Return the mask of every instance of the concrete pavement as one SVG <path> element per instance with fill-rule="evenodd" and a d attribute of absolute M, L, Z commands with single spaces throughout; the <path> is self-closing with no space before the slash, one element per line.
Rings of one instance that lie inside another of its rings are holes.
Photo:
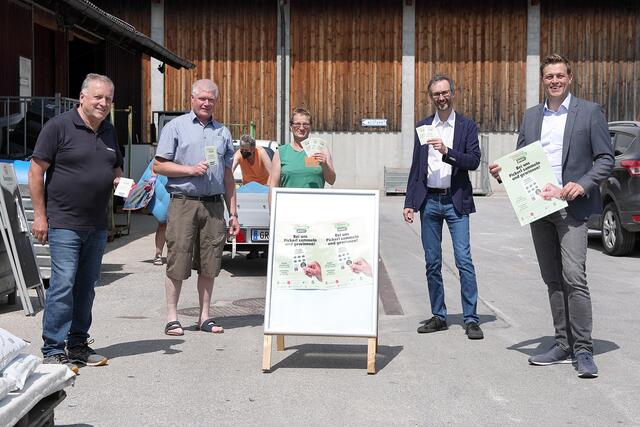
<path fill-rule="evenodd" d="M 451 424 L 508 425 L 578 424 L 583 425 L 637 424 L 640 414 L 636 399 L 640 388 L 640 340 L 633 329 L 640 316 L 636 309 L 640 288 L 640 248 L 627 258 L 604 256 L 597 236 L 589 240 L 588 275 L 593 300 L 595 351 L 601 377 L 594 380 L 579 379 L 573 366 L 532 367 L 526 357 L 551 345 L 553 332 L 545 287 L 540 278 L 528 227 L 520 227 L 505 196 L 476 198 L 478 213 L 471 215 L 472 251 L 480 288 L 479 312 L 486 338 L 481 341 L 467 340 L 462 327 L 459 285 L 448 233 L 444 231 L 443 254 L 450 328 L 440 333 L 417 335 L 419 322 L 430 317 L 418 224 L 408 225 L 401 220 L 403 197 L 382 197 L 380 211 L 380 253 L 387 275 L 384 298 L 397 298 L 397 305 L 380 305 L 378 374 L 366 375 L 366 340 L 353 338 L 286 337 L 286 351 L 272 353 L 272 373 L 262 374 L 262 309 L 264 304 L 266 260 L 226 259 L 215 286 L 213 311 L 227 331 L 222 336 L 195 331 L 197 299 L 194 277 L 184 284 L 180 303 L 181 321 L 187 329 L 183 337 L 164 336 L 164 268 L 152 265 L 154 220 L 149 216 L 134 216 L 133 234 L 110 243 L 104 258 L 103 274 L 94 305 L 93 348 L 110 358 L 109 366 L 81 369 L 75 387 L 67 389 L 68 397 L 56 410 L 56 424 L 94 426 L 163 425 L 447 425 Z M 33 342 L 27 351 L 39 355 L 42 312 L 31 318 L 25 317 L 20 307 L 0 305 L 0 325 Z"/>

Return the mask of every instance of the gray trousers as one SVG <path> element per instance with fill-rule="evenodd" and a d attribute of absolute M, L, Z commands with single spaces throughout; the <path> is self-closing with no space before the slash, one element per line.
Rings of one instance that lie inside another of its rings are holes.
<path fill-rule="evenodd" d="M 555 339 L 558 345 L 565 350 L 573 350 L 575 354 L 583 352 L 593 352 L 593 345 L 591 336 L 592 328 L 592 306 L 586 276 L 587 231 L 586 222 L 574 219 L 563 209 L 530 224 L 531 232 L 542 278 L 548 288 L 548 293 L 555 331 Z"/>

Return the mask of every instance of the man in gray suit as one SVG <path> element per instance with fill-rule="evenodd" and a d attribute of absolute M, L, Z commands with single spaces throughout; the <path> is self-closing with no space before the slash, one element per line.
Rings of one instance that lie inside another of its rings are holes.
<path fill-rule="evenodd" d="M 567 59 L 557 53 L 545 58 L 540 68 L 541 79 L 545 94 L 545 102 L 526 110 L 522 121 L 517 143 L 518 149 L 539 140 L 548 158 L 559 185 L 557 195 L 568 202 L 568 207 L 531 223 L 531 233 L 542 277 L 547 286 L 555 331 L 555 345 L 547 352 L 528 358 L 531 365 L 548 365 L 560 363 L 572 363 L 572 355 L 576 358 L 579 378 L 597 378 L 598 369 L 593 359 L 592 326 L 592 309 L 586 274 L 587 230 L 586 221 L 590 215 L 601 211 L 599 183 L 608 177 L 614 162 L 606 120 L 600 105 L 572 96 L 569 91 L 572 80 L 571 68 Z M 489 171 L 498 181 L 500 169 L 497 164 L 492 164 Z"/>

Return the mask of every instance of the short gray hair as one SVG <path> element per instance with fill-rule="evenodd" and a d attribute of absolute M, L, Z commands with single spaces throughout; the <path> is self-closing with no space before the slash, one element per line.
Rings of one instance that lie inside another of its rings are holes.
<path fill-rule="evenodd" d="M 201 79 L 194 82 L 192 86 L 192 96 L 196 96 L 199 91 L 212 92 L 215 99 L 218 99 L 219 95 L 219 91 L 218 87 L 212 80 L 208 79 Z"/>
<path fill-rule="evenodd" d="M 445 75 L 441 74 L 437 74 L 429 81 L 428 88 L 428 92 L 431 97 L 432 93 L 432 92 L 431 88 L 434 83 L 441 81 L 448 81 L 450 86 L 450 90 L 451 94 L 454 94 L 455 89 L 453 80 L 449 77 Z"/>
<path fill-rule="evenodd" d="M 247 134 L 243 134 L 240 138 L 240 146 L 249 146 L 254 147 L 256 146 L 256 142 L 254 138 Z"/>
<path fill-rule="evenodd" d="M 84 93 L 88 87 L 90 83 L 97 80 L 107 84 L 111 86 L 113 91 L 115 92 L 115 86 L 112 80 L 107 76 L 95 73 L 90 73 L 86 75 L 81 87 L 81 92 Z"/>

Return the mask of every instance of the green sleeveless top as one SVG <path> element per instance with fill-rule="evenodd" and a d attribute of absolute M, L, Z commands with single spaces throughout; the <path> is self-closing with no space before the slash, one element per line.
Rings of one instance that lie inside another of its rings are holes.
<path fill-rule="evenodd" d="M 288 188 L 324 188 L 325 182 L 321 166 L 307 166 L 305 163 L 306 154 L 304 150 L 300 151 L 296 151 L 290 144 L 279 146 L 278 150 L 281 164 L 281 169 L 280 186 Z"/>

